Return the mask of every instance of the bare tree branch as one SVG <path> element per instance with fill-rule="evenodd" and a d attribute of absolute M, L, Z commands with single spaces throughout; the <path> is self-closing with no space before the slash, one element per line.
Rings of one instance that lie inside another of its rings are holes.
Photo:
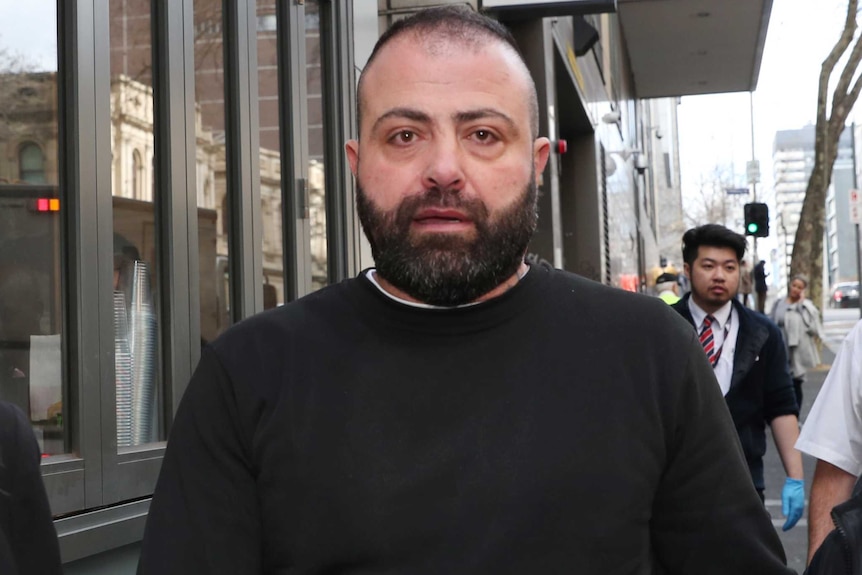
<path fill-rule="evenodd" d="M 837 63 L 855 37 L 858 27 L 856 20 L 859 0 L 849 0 L 846 19 L 840 38 L 822 64 L 819 78 L 815 136 L 815 161 L 808 183 L 798 226 L 795 237 L 789 277 L 802 272 L 811 278 L 809 290 L 811 300 L 817 305 L 821 304 L 822 284 L 821 280 L 823 267 L 822 252 L 825 218 L 825 202 L 827 190 L 831 181 L 841 135 L 846 128 L 845 123 L 862 90 L 862 78 L 857 78 L 852 88 L 848 90 L 862 59 L 862 38 L 857 40 L 841 73 L 832 97 L 830 116 L 826 116 L 829 80 Z"/>
<path fill-rule="evenodd" d="M 862 38 L 859 38 L 853 47 L 848 62 L 845 66 L 840 76 L 833 94 L 846 95 L 853 76 L 856 70 L 856 66 L 850 63 L 854 61 L 858 64 L 860 56 L 862 56 Z M 846 36 L 848 39 L 841 49 L 841 54 L 843 54 L 855 34 L 857 27 L 855 19 L 855 8 L 851 13 L 848 8 L 848 16 L 841 39 L 837 48 L 842 44 Z M 858 0 L 853 0 L 854 3 Z"/>

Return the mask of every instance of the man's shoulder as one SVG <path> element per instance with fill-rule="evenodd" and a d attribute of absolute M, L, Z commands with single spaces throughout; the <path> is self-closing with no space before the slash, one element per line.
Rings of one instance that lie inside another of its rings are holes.
<path fill-rule="evenodd" d="M 741 329 L 755 329 L 759 326 L 765 329 L 769 332 L 770 337 L 782 337 L 780 330 L 773 320 L 764 314 L 735 302 L 733 307 L 741 317 L 740 326 Z"/>
<path fill-rule="evenodd" d="M 283 342 L 283 337 L 292 333 L 309 334 L 322 318 L 334 319 L 348 317 L 342 312 L 347 302 L 346 293 L 355 287 L 356 279 L 350 279 L 323 288 L 296 300 L 253 315 L 240 321 L 227 329 L 211 343 L 216 350 L 226 347 L 253 345 L 267 345 L 267 342 Z"/>
<path fill-rule="evenodd" d="M 677 304 L 669 305 L 657 297 L 629 291 L 600 283 L 571 272 L 555 269 L 552 272 L 552 297 L 547 300 L 549 305 L 557 305 L 566 298 L 573 302 L 573 308 L 584 317 L 589 317 L 596 323 L 608 327 L 630 330 L 632 326 L 646 326 L 649 328 L 641 331 L 646 334 L 658 332 L 667 335 L 674 332 L 684 335 L 688 335 L 690 328 L 682 318 L 671 310 Z"/>
<path fill-rule="evenodd" d="M 690 322 L 692 318 L 691 319 L 691 315 L 690 310 L 688 306 L 688 301 L 691 295 L 686 294 L 676 302 L 670 305 L 671 309 L 684 318 Z"/>
<path fill-rule="evenodd" d="M 745 307 L 740 304 L 735 304 L 734 308 L 740 316 L 739 326 L 740 334 L 744 334 L 748 341 L 763 341 L 759 347 L 762 352 L 771 353 L 777 353 L 779 349 L 784 353 L 784 338 L 780 329 L 775 322 L 766 315 L 755 310 Z"/>
<path fill-rule="evenodd" d="M 551 277 L 551 289 L 556 292 L 574 295 L 574 300 L 581 304 L 585 304 L 602 308 L 613 307 L 617 309 L 621 306 L 625 308 L 633 307 L 640 308 L 648 301 L 650 305 L 661 302 L 657 298 L 607 285 L 572 272 L 551 267 L 548 271 Z"/>

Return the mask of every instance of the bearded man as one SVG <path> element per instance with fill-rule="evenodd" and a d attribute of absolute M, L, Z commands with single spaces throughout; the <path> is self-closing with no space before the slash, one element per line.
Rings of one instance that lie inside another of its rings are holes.
<path fill-rule="evenodd" d="M 356 180 L 358 211 L 376 263 L 373 270 L 236 325 L 208 347 L 179 407 L 148 519 L 139 573 L 330 573 L 602 573 L 787 573 L 780 542 L 751 484 L 731 422 L 702 349 L 684 321 L 659 300 L 606 287 L 546 266 L 525 264 L 524 256 L 537 223 L 536 190 L 550 150 L 548 139 L 538 136 L 538 106 L 534 84 L 509 32 L 497 22 L 466 9 L 451 6 L 422 11 L 393 25 L 380 39 L 361 76 L 358 91 L 359 139 L 346 144 L 347 157 Z"/>

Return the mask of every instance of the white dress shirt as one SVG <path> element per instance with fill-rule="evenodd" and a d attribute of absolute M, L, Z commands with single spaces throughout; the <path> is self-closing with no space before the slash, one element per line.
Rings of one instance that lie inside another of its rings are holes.
<path fill-rule="evenodd" d="M 726 304 L 711 314 L 716 319 L 712 326 L 715 353 L 720 353 L 719 360 L 714 367 L 714 371 L 723 395 L 727 394 L 730 388 L 733 371 L 733 364 L 739 328 L 739 319 L 733 307 L 732 302 L 728 300 Z M 703 330 L 703 322 L 708 314 L 696 304 L 691 296 L 688 301 L 688 306 L 698 334 Z"/>

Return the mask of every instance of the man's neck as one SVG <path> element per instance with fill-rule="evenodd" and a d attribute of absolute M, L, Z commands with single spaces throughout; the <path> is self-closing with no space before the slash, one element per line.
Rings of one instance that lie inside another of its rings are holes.
<path fill-rule="evenodd" d="M 728 302 L 723 303 L 719 305 L 714 304 L 706 302 L 702 302 L 692 291 L 691 297 L 694 303 L 701 309 L 709 315 L 713 314 L 717 311 L 725 306 Z"/>
<path fill-rule="evenodd" d="M 525 262 L 521 262 L 520 266 L 515 273 L 495 288 L 469 303 L 478 303 L 492 299 L 501 295 L 516 285 L 520 279 L 528 271 L 528 266 Z M 375 271 L 375 279 L 382 289 L 394 297 L 410 302 L 415 303 L 426 304 L 426 303 L 406 293 L 389 282 L 380 274 Z"/>

